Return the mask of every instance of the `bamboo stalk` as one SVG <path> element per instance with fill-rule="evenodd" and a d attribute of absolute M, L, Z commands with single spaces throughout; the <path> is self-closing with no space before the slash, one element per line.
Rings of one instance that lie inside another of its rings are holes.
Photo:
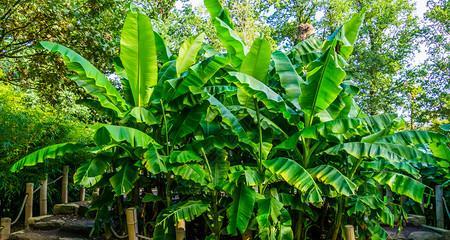
<path fill-rule="evenodd" d="M 48 180 L 46 176 L 44 180 L 43 178 L 40 182 L 41 183 L 40 190 L 39 203 L 40 216 L 48 215 L 47 214 L 47 194 Z"/>
<path fill-rule="evenodd" d="M 0 240 L 8 240 L 10 235 L 11 229 L 11 218 L 1 218 L 0 223 Z"/>
<path fill-rule="evenodd" d="M 69 166 L 65 165 L 63 168 L 62 188 L 61 195 L 62 193 L 61 199 L 63 204 L 69 203 L 68 202 L 68 180 Z"/>
<path fill-rule="evenodd" d="M 186 238 L 186 224 L 184 220 L 179 220 L 176 227 L 176 240 L 185 240 Z"/>
<path fill-rule="evenodd" d="M 28 219 L 32 217 L 33 209 L 33 187 L 34 187 L 33 183 L 26 183 L 26 193 L 28 197 L 27 198 L 25 206 L 25 228 L 28 229 L 29 229 Z"/>
<path fill-rule="evenodd" d="M 83 187 L 81 188 L 80 189 L 80 200 L 81 202 L 85 201 L 85 188 Z"/>
<path fill-rule="evenodd" d="M 128 239 L 131 240 L 138 240 L 137 233 L 138 233 L 137 218 L 136 209 L 134 208 L 127 208 L 126 211 L 126 216 L 128 235 Z"/>
<path fill-rule="evenodd" d="M 352 225 L 345 225 L 345 239 L 348 240 L 356 240 L 355 235 L 354 226 Z"/>

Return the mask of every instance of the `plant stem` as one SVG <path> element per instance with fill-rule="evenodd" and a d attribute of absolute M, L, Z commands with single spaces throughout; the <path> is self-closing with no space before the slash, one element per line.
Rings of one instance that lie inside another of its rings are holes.
<path fill-rule="evenodd" d="M 305 219 L 304 214 L 302 212 L 298 211 L 296 224 L 295 225 L 295 235 L 294 233 L 295 240 L 302 240 L 303 238 L 303 223 Z"/>
<path fill-rule="evenodd" d="M 259 172 L 263 178 L 264 175 L 264 172 L 262 164 L 262 146 L 263 142 L 262 135 L 262 130 L 261 123 L 260 112 L 257 99 L 255 98 L 254 97 L 254 102 L 256 113 L 257 121 L 259 136 L 259 147 L 258 166 Z M 262 184 L 259 184 L 258 191 L 259 189 L 259 193 L 262 193 L 263 188 Z"/>
<path fill-rule="evenodd" d="M 344 199 L 343 197 L 339 197 L 338 200 L 338 206 L 336 218 L 335 224 L 332 235 L 331 240 L 336 240 L 338 236 L 341 225 L 344 212 Z"/>
<path fill-rule="evenodd" d="M 164 105 L 162 99 L 160 99 L 161 106 L 163 114 L 163 121 L 165 130 L 166 150 L 166 155 L 169 156 L 170 154 L 169 140 L 168 133 L 168 129 L 167 122 Z M 172 199 L 171 192 L 170 187 L 171 189 L 171 175 L 172 174 L 168 173 L 166 175 L 166 189 L 165 187 L 166 203 L 166 204 L 168 208 L 171 204 Z"/>

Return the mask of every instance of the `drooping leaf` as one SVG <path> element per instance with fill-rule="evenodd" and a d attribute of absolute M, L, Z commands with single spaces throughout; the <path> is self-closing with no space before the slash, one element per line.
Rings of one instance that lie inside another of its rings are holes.
<path fill-rule="evenodd" d="M 307 65 L 315 60 L 320 56 L 322 52 L 321 53 L 322 42 L 316 38 L 314 37 L 310 37 L 300 42 L 292 49 L 296 52 L 294 52 L 294 56 L 297 62 L 303 67 Z"/>
<path fill-rule="evenodd" d="M 51 145 L 40 149 L 29 154 L 19 160 L 13 164 L 10 168 L 10 172 L 17 172 L 25 167 L 34 166 L 40 163 L 44 163 L 45 159 L 54 159 L 58 157 L 64 156 L 66 154 L 77 152 L 87 147 L 86 145 L 74 143 L 63 143 Z"/>
<path fill-rule="evenodd" d="M 450 151 L 448 147 L 450 140 L 447 136 L 435 132 L 415 130 L 416 131 L 406 131 L 398 132 L 388 136 L 382 138 L 377 141 L 382 142 L 398 144 L 413 146 L 428 145 L 430 149 L 434 156 L 445 159 L 450 160 Z"/>
<path fill-rule="evenodd" d="M 275 51 L 272 55 L 272 57 L 275 63 L 275 67 L 276 71 L 280 78 L 280 85 L 284 88 L 285 92 L 285 98 L 291 102 L 297 109 L 301 109 L 299 104 L 298 99 L 301 94 L 300 84 L 302 80 L 294 68 L 294 67 L 289 59 L 283 52 L 279 51 Z"/>
<path fill-rule="evenodd" d="M 378 183 L 383 185 L 387 185 L 391 188 L 392 192 L 402 195 L 404 195 L 419 203 L 422 203 L 425 189 L 425 185 L 414 179 L 405 175 L 393 172 L 382 172 L 374 176 L 374 178 Z"/>
<path fill-rule="evenodd" d="M 344 175 L 337 169 L 330 165 L 320 165 L 309 170 L 310 174 L 315 178 L 324 183 L 330 185 L 339 193 L 347 197 L 355 194 L 357 189 L 357 185 Z"/>
<path fill-rule="evenodd" d="M 388 160 L 393 162 L 410 161 L 420 162 L 427 163 L 434 163 L 435 161 L 432 157 L 416 149 L 401 145 L 373 143 L 349 142 L 347 143 L 340 144 L 325 150 L 325 153 L 332 155 L 338 155 L 341 150 L 358 159 L 365 158 L 370 158 L 374 159 L 380 157 Z"/>
<path fill-rule="evenodd" d="M 171 169 L 174 174 L 186 180 L 189 180 L 199 184 L 206 187 L 207 183 L 208 174 L 205 170 L 200 164 L 194 164 L 190 163 L 192 164 L 185 164 L 180 166 L 174 167 Z"/>
<path fill-rule="evenodd" d="M 293 112 L 286 104 L 283 98 L 269 87 L 260 81 L 246 74 L 238 72 L 229 72 L 230 76 L 229 80 L 235 84 L 238 88 L 242 89 L 251 96 L 264 103 L 267 108 L 277 112 L 281 112 L 286 119 L 290 120 L 292 116 Z"/>
<path fill-rule="evenodd" d="M 205 212 L 209 209 L 209 204 L 201 201 L 195 201 L 191 200 L 175 204 L 166 209 L 158 216 L 156 225 L 164 224 L 169 218 L 173 218 L 177 222 L 183 220 L 189 222 L 193 220 Z"/>
<path fill-rule="evenodd" d="M 320 203 L 324 201 L 321 196 L 321 192 L 318 186 L 309 172 L 296 162 L 293 160 L 286 158 L 280 157 L 275 159 L 267 160 L 263 161 L 263 165 L 269 170 L 273 173 L 281 177 L 290 185 L 301 191 L 302 193 L 306 195 L 306 201 L 313 203 Z"/>
<path fill-rule="evenodd" d="M 169 164 L 170 163 L 174 163 L 181 164 L 192 162 L 199 162 L 203 160 L 200 156 L 193 151 L 191 150 L 185 150 L 183 151 L 172 151 L 168 159 Z"/>
<path fill-rule="evenodd" d="M 116 195 L 125 195 L 129 193 L 134 187 L 134 184 L 137 180 L 139 178 L 138 171 L 137 167 L 136 167 L 131 164 L 128 163 L 121 166 L 120 170 L 109 179 L 110 182 Z"/>
<path fill-rule="evenodd" d="M 258 208 L 258 212 L 256 218 L 258 225 L 259 234 L 262 239 L 276 239 L 278 232 L 277 230 L 279 219 L 278 219 L 281 214 L 281 210 L 283 207 L 282 203 L 276 199 L 272 197 L 260 199 L 257 200 Z"/>
<path fill-rule="evenodd" d="M 95 158 L 90 160 L 83 162 L 80 166 L 76 171 L 73 177 L 75 185 L 76 184 L 78 184 L 83 186 L 87 188 L 89 188 L 95 185 L 102 177 L 102 176 L 110 165 L 107 162 L 103 160 L 98 158 Z"/>
<path fill-rule="evenodd" d="M 197 56 L 198 53 L 202 46 L 205 37 L 204 33 L 200 34 L 196 37 L 192 37 L 185 40 L 181 46 L 179 50 L 179 53 L 176 62 L 177 75 L 179 76 L 191 66 L 195 63 Z"/>
<path fill-rule="evenodd" d="M 266 77 L 268 72 L 270 62 L 271 48 L 270 43 L 266 40 L 262 38 L 258 38 L 254 40 L 254 41 L 248 54 L 244 58 L 240 67 L 240 72 L 244 73 L 251 76 L 260 81 L 265 82 Z"/>
<path fill-rule="evenodd" d="M 318 140 L 321 136 L 329 141 L 345 142 L 344 141 L 356 136 L 365 136 L 385 129 L 392 125 L 397 117 L 393 114 L 383 114 L 379 115 L 362 118 L 345 118 L 324 122 L 319 123 L 309 127 L 303 128 L 301 135 L 306 138 L 312 138 Z"/>
<path fill-rule="evenodd" d="M 150 20 L 146 15 L 136 12 L 130 11 L 127 15 L 122 31 L 120 46 L 120 57 L 127 74 L 128 79 L 133 96 L 135 106 L 144 107 L 148 104 L 154 87 L 157 83 L 158 78 L 157 57 L 157 52 L 154 33 Z"/>
<path fill-rule="evenodd" d="M 158 152 L 158 148 L 156 146 L 152 145 L 151 145 L 145 153 L 144 152 L 142 163 L 143 165 L 149 172 L 153 174 L 157 174 L 161 172 L 167 172 L 167 170 L 164 159 L 163 158 Z"/>
<path fill-rule="evenodd" d="M 247 229 L 253 210 L 256 198 L 256 192 L 252 189 L 248 187 L 244 184 L 239 184 L 237 188 L 234 191 L 232 197 L 233 200 L 231 204 L 227 209 L 227 214 L 229 221 L 227 227 L 227 232 L 232 235 L 236 235 L 238 233 L 243 234 Z"/>
<path fill-rule="evenodd" d="M 71 78 L 77 83 L 77 85 L 85 89 L 87 93 L 97 98 L 102 106 L 116 112 L 119 117 L 123 117 L 128 108 L 128 106 L 117 90 L 103 73 L 102 73 L 87 60 L 72 50 L 59 44 L 43 41 L 39 44 L 49 51 L 60 53 L 69 70 L 76 72 L 78 75 Z"/>
<path fill-rule="evenodd" d="M 169 134 L 170 138 L 175 140 L 181 138 L 182 138 L 192 133 L 196 130 L 199 125 L 203 112 L 205 108 L 203 107 L 198 107 L 191 109 L 193 108 L 186 109 L 179 113 L 179 118 L 175 119 L 175 121 L 171 126 L 169 132 Z"/>
<path fill-rule="evenodd" d="M 111 125 L 104 125 L 99 128 L 96 132 L 94 137 L 95 141 L 98 145 L 104 145 L 109 144 L 113 142 L 125 142 L 129 143 L 133 147 L 138 147 L 147 148 L 149 144 L 154 144 L 158 145 L 155 140 L 143 132 L 139 130 L 133 128 L 121 126 Z"/>

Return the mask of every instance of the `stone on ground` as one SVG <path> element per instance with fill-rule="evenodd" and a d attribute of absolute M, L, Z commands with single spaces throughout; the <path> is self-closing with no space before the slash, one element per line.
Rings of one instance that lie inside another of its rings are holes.
<path fill-rule="evenodd" d="M 66 204 L 58 204 L 54 205 L 53 213 L 56 215 L 77 215 L 78 213 L 79 205 L 75 203 L 68 203 Z"/>
<path fill-rule="evenodd" d="M 419 226 L 424 225 L 426 224 L 426 220 L 425 216 L 420 215 L 408 214 L 407 223 L 412 225 L 415 226 Z"/>
<path fill-rule="evenodd" d="M 439 234 L 434 232 L 420 231 L 415 231 L 417 232 L 413 232 L 408 235 L 408 239 L 413 240 L 439 240 L 443 239 L 442 235 Z"/>

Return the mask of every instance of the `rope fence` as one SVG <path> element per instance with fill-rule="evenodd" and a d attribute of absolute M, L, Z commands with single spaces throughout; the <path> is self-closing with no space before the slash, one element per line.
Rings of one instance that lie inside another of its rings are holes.
<path fill-rule="evenodd" d="M 22 203 L 21 207 L 17 216 L 13 222 L 11 222 L 11 225 L 13 225 L 17 223 L 24 209 L 26 202 L 28 198 L 28 194 L 26 194 Z"/>

